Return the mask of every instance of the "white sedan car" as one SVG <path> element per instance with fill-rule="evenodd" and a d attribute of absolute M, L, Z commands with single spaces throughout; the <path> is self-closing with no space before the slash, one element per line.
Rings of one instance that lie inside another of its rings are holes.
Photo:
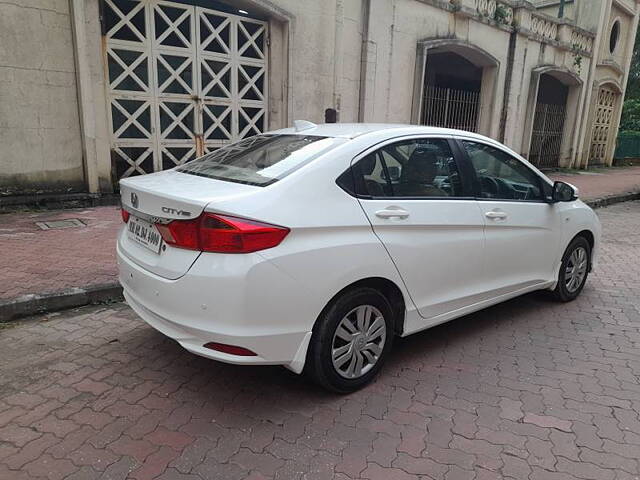
<path fill-rule="evenodd" d="M 224 147 L 175 169 L 120 181 L 125 226 L 119 236 L 117 248 L 121 282 L 127 302 L 147 323 L 195 354 L 234 364 L 279 364 L 299 373 L 306 371 L 322 386 L 343 393 L 360 388 L 374 377 L 389 354 L 395 336 L 405 336 L 535 290 L 550 290 L 561 302 L 575 299 L 580 293 L 595 262 L 601 230 L 595 213 L 577 198 L 577 190 L 567 183 L 553 182 L 518 155 L 496 141 L 469 132 L 414 126 L 361 124 L 318 125 L 296 121 L 296 127 L 258 135 Z"/>

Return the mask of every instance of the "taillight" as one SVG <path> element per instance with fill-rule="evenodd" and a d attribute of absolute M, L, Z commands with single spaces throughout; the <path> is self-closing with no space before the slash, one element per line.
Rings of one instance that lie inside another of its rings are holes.
<path fill-rule="evenodd" d="M 249 253 L 274 247 L 281 243 L 289 232 L 288 228 L 273 225 L 246 219 L 208 213 L 204 213 L 199 218 L 191 220 L 175 220 L 167 224 L 155 224 L 165 242 L 170 245 L 181 248 L 210 252 L 227 253 Z"/>
<path fill-rule="evenodd" d="M 121 214 L 123 222 L 126 223 L 129 221 L 130 213 L 123 208 L 121 208 Z"/>

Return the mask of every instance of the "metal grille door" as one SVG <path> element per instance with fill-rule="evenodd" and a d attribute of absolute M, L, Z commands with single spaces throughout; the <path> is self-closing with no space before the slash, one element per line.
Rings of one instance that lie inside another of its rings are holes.
<path fill-rule="evenodd" d="M 529 154 L 529 161 L 539 167 L 559 167 L 560 153 L 562 143 L 565 117 L 565 105 L 537 103 L 535 115 L 530 149 Z"/>
<path fill-rule="evenodd" d="M 611 123 L 618 94 L 612 90 L 605 88 L 601 88 L 598 95 L 598 100 L 592 132 L 590 155 L 590 162 L 596 164 L 604 164 L 607 160 L 607 153 L 610 137 Z"/>
<path fill-rule="evenodd" d="M 112 141 L 112 159 L 116 179 L 174 167 L 222 145 L 265 131 L 267 118 L 266 40 L 268 27 L 265 22 L 204 8 L 177 3 L 153 0 L 104 0 L 104 14 Z"/>
<path fill-rule="evenodd" d="M 425 125 L 438 127 L 451 128 L 469 131 L 476 132 L 480 105 L 480 92 L 460 90 L 442 87 L 438 87 L 431 85 L 427 85 L 425 89 L 424 108 L 422 122 Z"/>

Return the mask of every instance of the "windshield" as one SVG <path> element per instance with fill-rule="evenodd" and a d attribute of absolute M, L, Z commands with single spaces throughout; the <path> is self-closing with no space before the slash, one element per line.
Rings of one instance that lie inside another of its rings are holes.
<path fill-rule="evenodd" d="M 315 136 L 291 135 L 257 135 L 219 149 L 176 169 L 181 172 L 216 179 L 259 186 L 266 186 L 286 176 L 310 161 L 345 141 L 339 138 Z"/>

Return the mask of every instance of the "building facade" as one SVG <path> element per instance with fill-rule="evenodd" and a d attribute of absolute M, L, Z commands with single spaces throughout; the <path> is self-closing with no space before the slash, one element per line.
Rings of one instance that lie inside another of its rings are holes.
<path fill-rule="evenodd" d="M 336 109 L 339 122 L 390 122 L 423 124 L 468 129 L 498 139 L 541 167 L 584 167 L 611 163 L 640 9 L 638 0 L 565 0 L 564 16 L 558 19 L 559 1 L 483 0 L 25 0 L 0 5 L 0 195 L 47 191 L 113 192 L 119 178 L 173 167 L 227 143 L 264 131 L 291 125 L 294 118 L 322 122 L 326 108 Z"/>

